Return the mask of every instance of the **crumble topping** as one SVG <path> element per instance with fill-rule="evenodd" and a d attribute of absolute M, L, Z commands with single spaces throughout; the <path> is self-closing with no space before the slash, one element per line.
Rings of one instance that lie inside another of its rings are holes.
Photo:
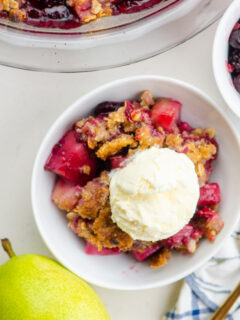
<path fill-rule="evenodd" d="M 121 124 L 125 123 L 127 119 L 126 120 L 125 109 L 127 108 L 123 107 L 120 107 L 117 111 L 113 112 L 111 112 L 108 116 L 106 122 L 107 120 L 107 128 L 110 129 L 114 128 Z"/>
<path fill-rule="evenodd" d="M 98 150 L 96 153 L 97 157 L 103 160 L 105 160 L 109 157 L 116 154 L 118 152 L 122 150 L 122 148 L 129 146 L 133 148 L 137 146 L 137 143 L 132 135 L 129 135 L 123 134 L 118 137 L 110 141 L 105 142 Z"/>
<path fill-rule="evenodd" d="M 215 146 L 211 144 L 207 144 L 203 141 L 202 140 L 196 143 L 191 142 L 186 144 L 188 150 L 186 153 L 186 155 L 194 162 L 192 163 L 196 163 L 202 160 L 208 160 L 212 158 L 216 153 L 216 148 Z"/>
<path fill-rule="evenodd" d="M 140 98 L 141 102 L 140 100 L 140 105 L 143 107 L 147 107 L 152 106 L 156 103 L 155 102 L 153 98 L 152 93 L 150 90 L 147 90 L 143 92 Z"/>
<path fill-rule="evenodd" d="M 172 255 L 170 250 L 166 248 L 163 248 L 163 249 L 152 256 L 150 262 L 151 260 L 151 267 L 153 268 L 157 268 L 166 264 L 168 259 L 171 258 Z"/>
<path fill-rule="evenodd" d="M 181 147 L 183 143 L 183 138 L 179 135 L 181 134 L 170 134 L 166 137 L 166 141 L 165 142 L 167 147 L 169 148 L 177 151 L 181 149 L 178 149 Z"/>
<path fill-rule="evenodd" d="M 97 19 L 98 18 L 109 15 L 109 17 L 112 13 L 112 11 L 110 7 L 111 2 L 107 2 L 95 0 L 67 0 L 67 5 L 74 8 L 77 14 L 82 22 L 87 23 Z"/>
<path fill-rule="evenodd" d="M 23 11 L 19 9 L 19 2 L 15 0 L 0 0 L 0 11 L 5 11 L 9 13 L 9 18 L 14 22 L 20 22 L 26 19 L 26 13 Z"/>
<path fill-rule="evenodd" d="M 109 195 L 109 178 L 107 173 L 103 172 L 100 177 L 88 182 L 82 189 L 81 198 L 76 206 L 73 210 L 73 212 L 77 213 L 81 218 L 86 219 L 95 219 L 98 215 L 101 209 L 106 207 L 108 203 Z"/>
<path fill-rule="evenodd" d="M 164 136 L 157 132 L 157 131 L 153 133 L 151 128 L 147 126 L 142 126 L 142 127 L 136 130 L 136 134 L 135 139 L 138 141 L 141 148 L 139 149 L 142 150 L 148 148 L 149 148 L 152 146 L 157 145 L 160 147 L 162 147 L 164 138 Z"/>
<path fill-rule="evenodd" d="M 88 182 L 82 189 L 81 197 L 78 203 L 72 212 L 68 213 L 67 217 L 70 221 L 70 226 L 72 226 L 74 220 L 78 219 L 75 233 L 89 241 L 100 250 L 104 247 L 111 248 L 115 248 L 117 247 L 124 251 L 130 250 L 133 244 L 133 239 L 124 232 L 120 230 L 111 218 L 111 210 L 109 200 L 109 178 L 107 173 L 103 172 L 100 177 Z"/>

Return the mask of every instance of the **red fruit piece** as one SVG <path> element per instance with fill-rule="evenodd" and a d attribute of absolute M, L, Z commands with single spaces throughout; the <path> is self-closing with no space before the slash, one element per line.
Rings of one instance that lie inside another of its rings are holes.
<path fill-rule="evenodd" d="M 191 224 L 186 224 L 182 230 L 181 230 L 176 234 L 167 239 L 163 240 L 162 242 L 164 246 L 170 249 L 176 248 L 179 249 L 183 249 L 191 253 L 195 252 L 196 248 L 196 244 L 201 237 L 203 233 L 201 230 L 197 229 Z"/>
<path fill-rule="evenodd" d="M 209 208 L 206 207 L 202 209 L 197 211 L 194 217 L 195 218 L 202 218 L 206 220 L 210 219 L 217 214 L 217 213 L 213 211 Z"/>
<path fill-rule="evenodd" d="M 96 106 L 94 111 L 94 115 L 97 116 L 101 114 L 107 114 L 115 111 L 122 106 L 123 106 L 123 103 L 119 102 L 110 101 L 107 101 L 100 103 Z"/>
<path fill-rule="evenodd" d="M 118 156 L 114 156 L 116 157 L 111 157 L 110 159 L 111 169 L 119 168 L 123 168 L 124 167 L 122 163 L 126 160 L 126 157 Z"/>
<path fill-rule="evenodd" d="M 208 184 L 208 183 L 206 184 L 200 188 L 200 198 L 199 196 L 198 206 L 202 207 L 203 206 L 209 206 L 211 205 L 220 203 L 221 199 L 221 193 L 219 185 L 216 183 L 212 183 Z"/>
<path fill-rule="evenodd" d="M 123 253 L 118 249 L 120 248 L 103 248 L 103 249 L 99 251 L 97 248 L 97 247 L 94 246 L 89 242 L 86 243 L 85 251 L 87 254 L 92 255 L 102 255 L 100 256 L 107 255 L 115 255 Z"/>
<path fill-rule="evenodd" d="M 151 116 L 155 125 L 158 127 L 158 126 L 162 127 L 165 131 L 172 133 L 175 131 L 177 124 L 180 120 L 181 106 L 183 105 L 179 102 L 171 99 L 162 99 L 158 100 L 151 111 Z"/>
<path fill-rule="evenodd" d="M 157 243 L 150 247 L 147 247 L 143 252 L 133 251 L 132 252 L 135 257 L 138 261 L 142 261 L 146 259 L 152 255 L 154 253 L 163 247 L 163 246 L 160 242 L 158 243 Z"/>
<path fill-rule="evenodd" d="M 193 130 L 191 126 L 186 122 L 180 122 L 180 124 L 178 126 L 181 133 L 184 131 L 191 132 Z"/>
<path fill-rule="evenodd" d="M 47 160 L 44 168 L 55 173 L 64 178 L 75 184 L 84 185 L 88 181 L 94 177 L 96 172 L 96 160 L 93 158 L 91 158 L 86 144 L 81 142 L 77 142 L 76 135 L 75 131 L 68 131 L 53 148 Z"/>
<path fill-rule="evenodd" d="M 192 233 L 194 232 L 194 228 L 193 226 L 188 224 L 189 225 L 185 225 L 184 228 L 174 235 L 162 241 L 165 247 L 166 246 L 168 248 L 173 249 L 171 248 L 185 246 L 187 242 L 188 242 L 190 238 Z"/>
<path fill-rule="evenodd" d="M 233 67 L 230 63 L 229 64 L 227 60 L 226 62 L 226 68 L 228 73 L 232 73 L 234 70 L 234 65 Z"/>
<path fill-rule="evenodd" d="M 56 204 L 58 208 L 62 210 L 71 211 L 76 205 L 81 195 L 82 188 L 78 185 L 75 185 L 60 178 L 55 185 L 52 194 L 52 201 Z"/>
<path fill-rule="evenodd" d="M 240 25 L 237 21 L 236 24 L 234 26 L 233 30 L 237 30 L 240 29 Z"/>
<path fill-rule="evenodd" d="M 202 230 L 206 238 L 207 237 L 212 243 L 215 239 L 217 233 L 218 234 L 221 230 L 223 228 L 224 224 L 220 215 L 207 207 L 206 207 L 201 210 L 198 210 L 194 217 L 195 224 Z"/>

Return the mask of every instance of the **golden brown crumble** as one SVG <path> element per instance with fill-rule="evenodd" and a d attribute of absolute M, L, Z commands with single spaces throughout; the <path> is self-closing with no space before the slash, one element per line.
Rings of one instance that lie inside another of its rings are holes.
<path fill-rule="evenodd" d="M 195 165 L 195 170 L 198 177 L 200 187 L 204 185 L 208 179 L 204 165 L 202 162 L 197 162 Z"/>
<path fill-rule="evenodd" d="M 151 128 L 148 126 L 142 126 L 142 127 L 136 130 L 136 138 L 140 145 L 141 149 L 146 149 L 151 147 L 152 146 L 157 145 L 160 147 L 162 147 L 164 138 L 164 136 L 159 134 L 159 135 L 154 136 L 151 132 Z"/>
<path fill-rule="evenodd" d="M 70 211 L 68 212 L 67 212 L 66 216 L 69 221 L 69 226 L 71 226 L 72 221 L 77 218 L 78 218 L 78 214 L 76 212 Z"/>
<path fill-rule="evenodd" d="M 91 117 L 90 115 L 89 118 L 84 118 L 80 120 L 75 123 L 75 128 L 78 133 L 79 129 L 81 129 L 85 123 L 86 123 L 88 119 L 93 119 L 92 115 Z"/>
<path fill-rule="evenodd" d="M 208 160 L 212 158 L 216 153 L 217 151 L 216 146 L 212 144 L 206 144 L 204 140 L 200 140 L 202 141 L 192 142 L 190 142 L 186 144 L 188 150 L 186 153 L 187 156 L 191 159 L 193 163 L 196 163 L 202 160 Z"/>
<path fill-rule="evenodd" d="M 82 172 L 85 174 L 90 175 L 91 170 L 90 166 L 86 165 L 85 164 L 82 168 Z"/>
<path fill-rule="evenodd" d="M 137 143 L 133 136 L 131 135 L 130 135 L 123 134 L 118 137 L 110 141 L 108 141 L 101 146 L 97 151 L 96 153 L 97 157 L 103 160 L 105 160 L 109 157 L 113 155 L 114 155 L 125 147 L 129 146 L 133 148 L 137 146 Z"/>
<path fill-rule="evenodd" d="M 112 220 L 111 217 L 111 213 L 110 204 L 108 204 L 108 206 L 101 210 L 100 214 L 99 215 L 94 222 L 93 227 L 94 233 L 96 234 L 98 243 L 97 242 L 97 246 L 100 250 L 103 246 L 110 248 L 118 247 L 121 250 L 125 251 L 129 251 L 132 247 L 133 243 L 133 239 L 126 233 L 121 230 Z"/>
<path fill-rule="evenodd" d="M 18 23 L 24 21 L 26 18 L 26 13 L 23 11 L 19 9 L 11 9 L 9 13 L 9 19 L 14 22 Z"/>
<path fill-rule="evenodd" d="M 113 112 L 110 113 L 107 118 L 107 128 L 110 129 L 119 125 L 126 122 L 125 107 L 120 107 L 117 111 Z"/>
<path fill-rule="evenodd" d="M 88 147 L 91 149 L 95 149 L 98 145 L 101 142 L 106 141 L 110 138 L 110 133 L 107 129 L 106 123 L 104 122 L 96 122 L 91 116 L 88 121 L 87 119 L 84 123 L 77 123 L 77 127 L 81 129 L 81 133 L 83 134 L 83 139 L 84 137 L 87 141 Z M 115 134 L 116 132 L 112 133 Z"/>
<path fill-rule="evenodd" d="M 103 16 L 111 15 L 112 13 L 112 11 L 110 7 L 110 2 L 104 4 L 97 0 L 91 0 L 89 9 L 85 10 L 83 10 L 79 16 L 82 22 L 87 23 Z M 85 0 L 67 0 L 67 5 L 76 9 L 81 8 L 82 5 L 84 5 Z"/>
<path fill-rule="evenodd" d="M 77 213 L 80 217 L 88 219 L 95 219 L 98 215 L 100 210 L 105 207 L 108 202 L 109 192 L 109 178 L 106 172 L 102 172 L 101 176 L 90 181 L 83 187 L 81 197 L 77 205 L 73 210 L 73 212 Z"/>
<path fill-rule="evenodd" d="M 172 255 L 170 250 L 166 248 L 164 248 L 159 252 L 158 252 L 151 257 L 151 267 L 153 268 L 157 268 L 166 264 L 168 259 L 171 258 Z"/>
<path fill-rule="evenodd" d="M 142 120 L 142 114 L 140 109 L 138 109 L 133 111 L 132 110 L 131 117 L 134 122 L 141 122 Z"/>
<path fill-rule="evenodd" d="M 125 251 L 130 250 L 133 244 L 133 239 L 127 234 L 119 229 L 115 223 L 111 220 L 111 212 L 109 200 L 109 178 L 106 172 L 103 172 L 100 177 L 88 182 L 82 190 L 81 197 L 77 205 L 72 211 L 67 214 L 67 217 L 70 221 L 70 227 L 72 224 L 74 219 L 79 218 L 77 226 L 77 232 L 79 236 L 89 241 L 100 250 L 104 247 L 111 248 L 119 247 L 121 250 Z M 82 219 L 88 219 L 88 221 Z"/>
<path fill-rule="evenodd" d="M 127 122 L 123 123 L 123 129 L 125 133 L 130 133 L 135 132 L 138 127 L 138 124 L 134 122 L 125 121 Z"/>
<path fill-rule="evenodd" d="M 167 136 L 165 142 L 167 147 L 171 149 L 177 150 L 181 145 L 182 147 L 183 139 L 180 135 L 181 134 L 170 134 L 168 135 Z"/>
<path fill-rule="evenodd" d="M 9 19 L 15 22 L 19 22 L 23 21 L 26 17 L 26 13 L 23 11 L 19 9 L 19 2 L 15 0 L 0 0 L 0 12 L 3 11 L 5 11 L 9 13 Z"/>
<path fill-rule="evenodd" d="M 153 106 L 155 102 L 153 98 L 152 93 L 150 90 L 147 90 L 143 92 L 140 99 L 141 99 L 140 105 L 143 107 L 146 107 Z"/>
<path fill-rule="evenodd" d="M 203 135 L 208 135 L 210 139 L 214 138 L 216 133 L 214 129 L 212 128 L 202 129 L 204 128 L 198 128 L 194 129 L 191 133 L 191 136 L 196 137 L 205 136 Z"/>

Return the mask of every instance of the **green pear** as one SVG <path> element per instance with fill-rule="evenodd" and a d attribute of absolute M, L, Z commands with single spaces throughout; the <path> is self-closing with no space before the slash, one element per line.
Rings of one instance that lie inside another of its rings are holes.
<path fill-rule="evenodd" d="M 40 255 L 28 254 L 16 256 L 8 239 L 3 239 L 2 242 L 3 249 L 10 255 L 10 260 L 0 267 L 0 319 L 3 320 L 109 320 L 110 318 L 105 307 L 97 295 L 89 285 L 81 279 L 51 259 Z"/>

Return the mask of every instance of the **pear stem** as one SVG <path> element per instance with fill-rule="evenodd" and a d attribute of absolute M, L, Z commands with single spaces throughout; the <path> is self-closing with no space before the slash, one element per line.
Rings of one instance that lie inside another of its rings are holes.
<path fill-rule="evenodd" d="M 5 251 L 9 256 L 11 258 L 15 256 L 16 256 L 16 255 L 13 249 L 12 248 L 11 241 L 10 243 L 9 239 L 5 238 L 3 239 L 1 239 L 2 246 Z"/>

